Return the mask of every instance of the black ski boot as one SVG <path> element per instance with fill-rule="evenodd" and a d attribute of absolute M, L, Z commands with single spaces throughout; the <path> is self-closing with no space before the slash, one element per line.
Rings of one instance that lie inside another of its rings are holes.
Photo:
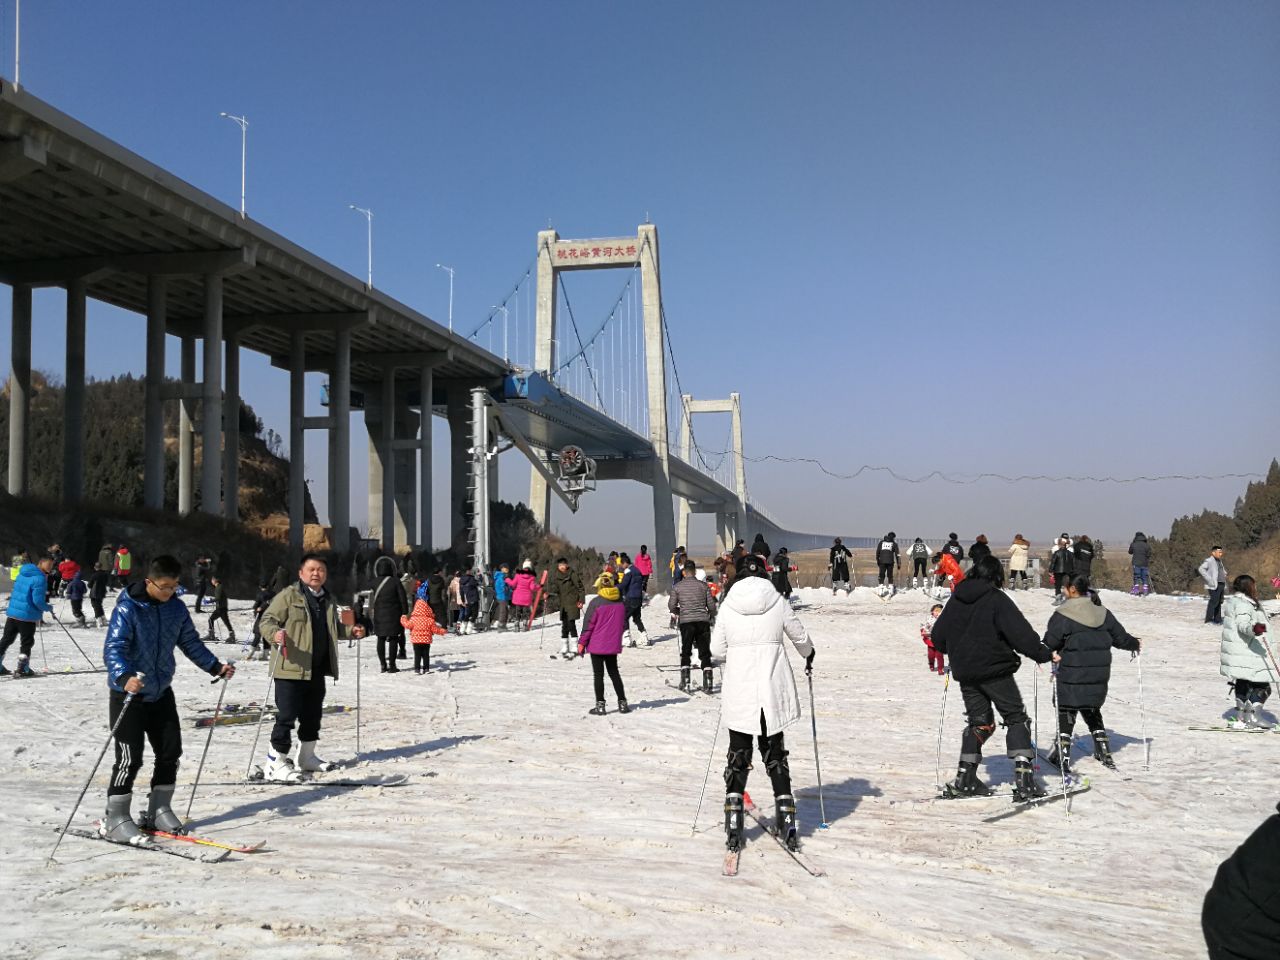
<path fill-rule="evenodd" d="M 712 668 L 704 668 L 702 672 L 703 674 L 702 689 L 704 693 L 711 694 L 713 690 L 714 672 Z"/>
<path fill-rule="evenodd" d="M 1070 734 L 1063 733 L 1059 735 L 1058 743 L 1047 757 L 1047 762 L 1062 771 L 1064 775 L 1071 776 L 1072 772 L 1070 764 L 1070 757 L 1072 738 Z"/>
<path fill-rule="evenodd" d="M 631 709 L 625 699 L 620 698 L 618 702 L 618 712 L 621 714 L 626 714 L 631 712 Z"/>
<path fill-rule="evenodd" d="M 1109 740 L 1107 732 L 1104 730 L 1090 731 L 1094 741 L 1094 759 L 1109 769 L 1116 770 L 1116 765 L 1109 750 Z"/>
<path fill-rule="evenodd" d="M 594 708 L 588 712 L 592 715 L 603 716 L 607 713 L 605 700 L 598 700 Z"/>
<path fill-rule="evenodd" d="M 977 777 L 978 764 L 974 762 L 961 760 L 959 764 L 955 780 L 942 787 L 944 797 L 949 798 L 988 796 L 992 793 L 989 787 Z"/>
<path fill-rule="evenodd" d="M 726 795 L 724 808 L 725 813 L 726 846 L 729 851 L 736 852 L 742 850 L 742 841 L 744 829 L 744 806 L 742 793 L 730 793 Z"/>
<path fill-rule="evenodd" d="M 776 835 L 785 843 L 788 849 L 794 851 L 798 850 L 798 841 L 795 799 L 789 795 L 775 797 L 776 822 L 775 827 Z"/>
<path fill-rule="evenodd" d="M 681 676 L 679 688 L 682 692 L 691 693 L 691 678 L 690 680 L 691 671 L 691 667 L 681 667 Z"/>
<path fill-rule="evenodd" d="M 1035 781 L 1032 762 L 1030 758 L 1018 756 L 1015 760 L 1015 783 L 1013 791 L 1014 801 L 1023 802 L 1044 797 L 1047 792 L 1042 786 Z"/>

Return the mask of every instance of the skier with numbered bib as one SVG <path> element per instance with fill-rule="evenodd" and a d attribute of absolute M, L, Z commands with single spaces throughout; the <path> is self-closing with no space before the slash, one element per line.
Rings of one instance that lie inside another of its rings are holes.
<path fill-rule="evenodd" d="M 928 589 L 927 569 L 931 552 L 927 544 L 923 542 L 922 538 L 917 537 L 909 548 L 908 553 L 912 563 L 912 571 L 911 588 Z"/>
<path fill-rule="evenodd" d="M 759 749 L 774 791 L 777 835 L 794 851 L 798 845 L 796 813 L 783 730 L 802 716 L 795 681 L 782 644 L 785 635 L 810 667 L 815 654 L 813 643 L 791 607 L 771 585 L 763 558 L 750 554 L 739 561 L 734 589 L 719 607 L 712 637 L 712 654 L 723 659 L 723 715 L 729 731 L 729 745 L 724 776 L 726 787 L 725 813 L 726 845 L 731 852 L 741 849 L 744 826 L 744 793 L 751 764 L 753 737 L 758 737 Z"/>
<path fill-rule="evenodd" d="M 960 684 L 967 715 L 956 780 L 943 786 L 944 797 L 987 795 L 991 789 L 977 777 L 984 744 L 996 730 L 994 707 L 1005 721 L 1007 754 L 1015 764 L 1014 798 L 1021 801 L 1045 796 L 1045 788 L 1034 780 L 1030 722 L 1015 677 L 1023 656 L 1038 663 L 1048 663 L 1053 656 L 1013 601 L 1003 592 L 1004 574 L 1000 560 L 986 555 L 971 568 L 967 577 L 955 586 L 951 601 L 946 604 L 931 633 L 935 649 L 949 656 L 952 675 Z"/>
<path fill-rule="evenodd" d="M 895 589 L 895 567 L 900 570 L 901 564 L 900 550 L 894 532 L 889 531 L 877 546 L 876 558 L 878 569 L 878 590 L 882 595 L 891 595 Z"/>
<path fill-rule="evenodd" d="M 852 552 L 842 542 L 841 537 L 836 537 L 830 550 L 829 557 L 829 568 L 831 572 L 832 590 L 833 596 L 837 594 L 838 584 L 843 584 L 846 593 L 850 592 Z"/>

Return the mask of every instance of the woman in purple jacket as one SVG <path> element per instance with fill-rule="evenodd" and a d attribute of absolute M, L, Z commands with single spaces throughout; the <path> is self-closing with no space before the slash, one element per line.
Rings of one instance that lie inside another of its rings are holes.
<path fill-rule="evenodd" d="M 604 673 L 607 669 L 618 701 L 618 713 L 630 713 L 617 663 L 622 647 L 622 636 L 626 628 L 627 612 L 612 574 L 604 573 L 597 581 L 597 595 L 586 608 L 583 625 L 577 648 L 579 656 L 590 653 L 591 657 L 596 705 L 589 713 L 601 716 L 606 715 L 606 704 L 604 698 Z"/>

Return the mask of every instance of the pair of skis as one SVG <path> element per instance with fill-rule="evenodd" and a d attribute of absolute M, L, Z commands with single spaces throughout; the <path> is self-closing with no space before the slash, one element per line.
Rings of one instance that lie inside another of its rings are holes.
<path fill-rule="evenodd" d="M 265 841 L 247 845 L 236 844 L 196 835 L 171 833 L 163 831 L 144 829 L 146 835 L 168 841 L 189 843 L 192 847 L 186 847 L 164 843 L 123 844 L 109 839 L 100 833 L 101 821 L 95 821 L 94 829 L 72 828 L 65 831 L 66 835 L 101 841 L 123 849 L 164 854 L 203 863 L 216 863 L 224 861 L 231 853 L 247 854 L 264 850 Z"/>
<path fill-rule="evenodd" d="M 260 709 L 252 709 L 220 714 L 215 716 L 204 716 L 196 718 L 193 722 L 194 727 L 203 729 L 212 726 L 239 725 L 257 723 L 263 719 L 270 719 L 276 716 L 277 710 L 272 706 L 264 711 Z M 351 706 L 336 704 L 330 704 L 322 707 L 322 713 L 328 715 L 353 712 L 356 708 Z"/>
<path fill-rule="evenodd" d="M 826 876 L 825 870 L 802 852 L 789 848 L 784 839 L 769 827 L 761 817 L 760 812 L 745 790 L 743 796 L 745 813 L 769 836 L 799 865 L 814 877 Z M 722 866 L 722 875 L 728 877 L 737 877 L 742 849 L 735 851 L 726 851 Z"/>

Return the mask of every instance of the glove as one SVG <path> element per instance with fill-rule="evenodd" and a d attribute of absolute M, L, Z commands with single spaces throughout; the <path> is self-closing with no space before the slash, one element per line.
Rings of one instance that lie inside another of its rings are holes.
<path fill-rule="evenodd" d="M 577 654 L 580 658 L 584 655 L 585 651 L 585 646 L 580 643 L 577 646 Z"/>
<path fill-rule="evenodd" d="M 1261 636 L 1267 632 L 1267 625 L 1262 623 L 1255 623 L 1253 626 L 1253 632 L 1255 636 Z"/>
<path fill-rule="evenodd" d="M 807 674 L 811 674 L 816 653 L 816 649 L 811 651 L 810 653 L 805 659 L 805 669 Z"/>

